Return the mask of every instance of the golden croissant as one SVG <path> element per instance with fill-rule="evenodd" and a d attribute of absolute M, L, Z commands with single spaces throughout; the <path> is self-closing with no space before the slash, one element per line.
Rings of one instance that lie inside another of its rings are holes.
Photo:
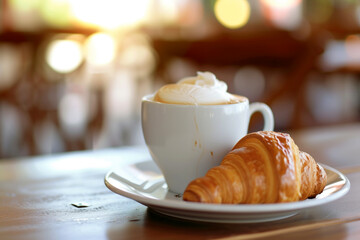
<path fill-rule="evenodd" d="M 242 138 L 224 158 L 219 166 L 210 169 L 204 177 L 196 179 L 189 183 L 183 195 L 183 200 L 188 201 L 207 203 L 222 203 L 235 204 L 242 203 L 246 204 L 290 202 L 302 200 L 315 196 L 323 191 L 327 181 L 326 171 L 307 153 L 300 151 L 289 134 L 281 133 L 270 131 L 260 131 L 262 132 L 251 133 Z"/>

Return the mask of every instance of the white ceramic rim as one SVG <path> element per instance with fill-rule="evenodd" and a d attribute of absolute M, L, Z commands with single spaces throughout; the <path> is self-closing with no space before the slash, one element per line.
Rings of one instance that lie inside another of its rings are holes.
<path fill-rule="evenodd" d="M 350 183 L 346 176 L 337 170 L 331 167 L 321 164 L 325 169 L 333 172 L 345 182 L 341 189 L 321 199 L 309 199 L 302 201 L 286 203 L 266 204 L 210 204 L 187 202 L 180 200 L 176 200 L 160 199 L 148 197 L 136 193 L 136 190 L 126 190 L 116 186 L 118 181 L 110 177 L 113 171 L 107 173 L 104 180 L 106 186 L 113 192 L 129 198 L 148 206 L 188 211 L 212 213 L 240 214 L 249 213 L 253 214 L 268 213 L 276 213 L 300 210 L 321 205 L 334 201 L 345 195 L 350 190 Z M 123 182 L 119 184 L 125 185 Z"/>
<path fill-rule="evenodd" d="M 155 104 L 164 105 L 168 105 L 174 107 L 180 107 L 178 108 L 185 107 L 195 107 L 200 108 L 198 107 L 205 108 L 215 108 L 232 107 L 239 104 L 243 104 L 245 103 L 249 104 L 249 99 L 246 97 L 242 96 L 240 97 L 244 97 L 245 101 L 237 102 L 238 103 L 222 104 L 204 104 L 200 105 L 184 104 L 179 104 L 167 103 L 157 102 L 153 100 L 153 98 L 155 94 L 149 94 L 142 97 L 142 102 L 146 102 Z"/>

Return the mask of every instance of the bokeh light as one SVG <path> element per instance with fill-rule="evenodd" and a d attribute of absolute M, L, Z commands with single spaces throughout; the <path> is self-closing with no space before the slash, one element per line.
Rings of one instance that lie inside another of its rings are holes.
<path fill-rule="evenodd" d="M 335 91 L 342 91 L 341 86 L 358 90 L 358 83 L 346 79 L 346 75 L 352 75 L 357 80 L 360 63 L 360 4 L 354 0 L 187 0 L 5 0 L 0 13 L 1 24 L 0 63 L 0 116 L 0 151 L 0 155 L 15 156 L 21 154 L 37 154 L 86 148 L 130 145 L 136 137 L 143 143 L 139 118 L 141 97 L 153 92 L 164 84 L 192 75 L 199 70 L 210 70 L 229 83 L 230 92 L 248 97 L 250 101 L 267 101 L 277 117 L 277 128 L 302 127 L 325 123 L 329 120 L 339 122 L 344 118 L 359 120 L 359 97 L 350 94 L 332 97 L 340 103 L 337 107 L 328 100 Z M 289 70 L 302 73 L 295 76 L 298 81 L 302 80 L 301 91 L 296 92 L 296 87 L 291 87 L 297 96 L 292 93 L 277 91 L 287 84 L 293 84 L 289 80 Z M 308 105 L 315 101 L 319 102 L 312 107 L 324 110 L 313 116 Z M 344 108 L 343 104 L 356 115 L 348 115 L 335 109 Z M 239 43 L 239 56 L 229 50 Z M 337 79 L 338 83 L 326 76 L 339 73 Z M 317 82 L 307 90 L 308 82 Z M 353 104 L 346 99 L 353 99 L 358 102 Z M 313 57 L 312 61 L 307 61 L 306 57 Z M 325 86 L 329 80 L 331 86 Z M 330 104 L 323 108 L 321 104 Z"/>
<path fill-rule="evenodd" d="M 86 55 L 86 59 L 90 64 L 99 66 L 108 64 L 109 63 L 115 58 L 116 48 L 116 44 L 115 40 L 111 35 L 104 33 L 95 33 L 88 37 L 85 43 Z"/>
<path fill-rule="evenodd" d="M 137 73 L 141 75 L 143 75 L 150 74 L 153 69 L 155 68 L 155 64 L 156 64 L 154 55 L 152 49 L 148 46 L 144 44 L 144 45 L 139 44 L 135 44 L 133 45 L 128 47 L 121 55 L 119 59 L 120 64 L 128 68 L 132 68 L 136 69 Z"/>
<path fill-rule="evenodd" d="M 78 68 L 81 63 L 83 59 L 83 55 L 81 45 L 77 41 L 71 40 L 61 39 L 63 40 L 55 40 L 50 43 L 47 50 L 46 55 L 46 61 L 51 68 L 57 72 L 62 73 L 69 73 L 73 71 Z"/>
<path fill-rule="evenodd" d="M 239 28 L 243 26 L 248 22 L 250 15 L 251 10 L 250 7 L 249 3 L 245 0 L 217 0 L 215 4 L 214 9 L 215 15 L 218 21 L 224 26 L 231 29 Z"/>
<path fill-rule="evenodd" d="M 292 30 L 298 27 L 301 23 L 303 14 L 302 9 L 301 0 L 260 0 L 264 7 L 264 14 L 266 19 L 276 26 L 283 29 Z"/>
<path fill-rule="evenodd" d="M 268 6 L 273 8 L 284 9 L 288 9 L 297 6 L 302 1 L 300 0 L 262 0 L 263 3 Z"/>
<path fill-rule="evenodd" d="M 179 5 L 181 6 L 176 8 L 176 10 L 180 12 L 178 14 L 177 12 L 178 18 L 178 22 L 181 26 L 192 27 L 196 26 L 201 24 L 201 23 L 204 18 L 205 11 L 204 7 L 203 2 L 202 0 L 180 0 L 182 1 L 176 0 L 180 3 Z M 168 12 L 169 7 L 165 8 L 164 8 L 163 12 Z"/>
<path fill-rule="evenodd" d="M 148 14 L 146 17 L 146 22 L 151 25 L 158 26 L 167 25 L 167 24 L 176 22 L 179 16 L 179 7 L 177 3 L 177 1 L 173 0 L 172 1 L 166 0 L 158 0 L 156 1 L 151 1 L 151 4 L 149 4 Z"/>
<path fill-rule="evenodd" d="M 332 40 L 327 43 L 324 53 L 321 56 L 319 60 L 319 64 L 324 71 L 335 71 L 336 69 L 347 68 L 352 68 L 359 69 L 360 65 L 360 36 L 356 34 L 351 34 L 344 39 L 346 40 Z"/>
<path fill-rule="evenodd" d="M 145 34 L 133 33 L 124 38 L 122 42 L 122 50 L 118 56 L 117 63 L 122 67 L 126 69 L 132 70 L 138 76 L 143 76 L 150 75 L 156 66 L 156 54 L 149 40 L 149 36 Z"/>
<path fill-rule="evenodd" d="M 344 41 L 336 40 L 331 40 L 326 44 L 324 52 L 321 56 L 319 60 L 319 63 L 321 67 L 324 71 L 332 71 L 338 68 L 342 67 L 346 64 L 347 60 L 346 48 L 345 47 Z"/>
<path fill-rule="evenodd" d="M 346 37 L 345 42 L 345 47 L 348 61 L 348 65 L 353 66 L 360 66 L 360 36 L 358 35 L 353 34 Z"/>
<path fill-rule="evenodd" d="M 149 4 L 149 0 L 133 0 L 129 1 L 107 0 L 74 0 L 70 1 L 71 7 L 72 12 L 76 19 L 83 23 L 100 27 L 106 29 L 113 29 L 122 26 L 131 26 L 140 24 L 145 18 L 147 13 Z"/>
<path fill-rule="evenodd" d="M 59 104 L 59 110 L 58 112 L 61 125 L 64 131 L 68 134 L 72 136 L 77 137 L 83 134 L 85 130 L 86 123 L 88 119 L 88 101 L 84 98 L 83 94 L 73 92 L 69 92 L 64 95 Z"/>

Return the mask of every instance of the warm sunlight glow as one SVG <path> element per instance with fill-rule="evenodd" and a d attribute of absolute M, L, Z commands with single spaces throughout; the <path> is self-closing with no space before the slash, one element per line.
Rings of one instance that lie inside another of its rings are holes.
<path fill-rule="evenodd" d="M 109 63 L 114 59 L 116 51 L 116 44 L 114 39 L 111 35 L 104 33 L 96 33 L 88 37 L 85 43 L 86 54 L 86 58 L 89 63 L 95 65 L 105 65 Z"/>
<path fill-rule="evenodd" d="M 250 6 L 247 0 L 217 0 L 214 7 L 215 16 L 222 25 L 228 28 L 234 29 L 235 28 L 239 28 L 243 26 L 248 22 L 250 15 Z"/>
<path fill-rule="evenodd" d="M 53 26 L 60 27 L 64 27 L 69 26 L 70 23 L 71 25 L 71 19 L 72 17 L 69 10 L 69 4 L 70 0 L 49 0 L 45 1 L 41 1 L 40 6 L 40 10 L 39 8 L 42 17 L 47 23 Z"/>
<path fill-rule="evenodd" d="M 93 25 L 103 28 L 108 29 L 113 29 L 122 26 L 131 26 L 140 24 L 145 19 L 148 9 L 150 0 L 130 0 L 132 1 L 104 0 L 101 1 L 97 0 L 74 0 L 70 2 L 72 11 L 75 18 L 82 22 L 86 24 Z"/>
<path fill-rule="evenodd" d="M 264 4 L 270 7 L 280 9 L 286 9 L 294 7 L 298 5 L 302 1 L 300 0 L 262 0 L 263 4 Z"/>
<path fill-rule="evenodd" d="M 46 56 L 46 60 L 49 66 L 56 71 L 60 73 L 68 73 L 74 71 L 81 63 L 83 59 L 83 55 L 82 53 L 81 46 L 78 42 L 71 40 L 56 40 L 51 42 L 47 49 Z"/>

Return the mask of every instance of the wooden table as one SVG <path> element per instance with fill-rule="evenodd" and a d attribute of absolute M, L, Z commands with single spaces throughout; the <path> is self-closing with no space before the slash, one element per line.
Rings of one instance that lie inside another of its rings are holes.
<path fill-rule="evenodd" d="M 284 239 L 360 239 L 360 124 L 327 128 L 313 129 L 291 133 L 296 142 L 302 150 L 310 152 L 320 163 L 325 163 L 343 172 L 351 181 L 351 188 L 348 194 L 340 199 L 322 206 L 303 211 L 290 218 L 273 222 L 252 224 L 234 224 L 204 223 L 184 221 L 161 216 L 153 212 L 146 207 L 134 201 L 113 193 L 104 186 L 104 175 L 119 163 L 133 159 L 148 159 L 149 155 L 145 146 L 69 153 L 20 159 L 0 159 L 0 239 L 128 239 Z M 71 204 L 88 204 L 88 207 L 78 208 Z"/>

